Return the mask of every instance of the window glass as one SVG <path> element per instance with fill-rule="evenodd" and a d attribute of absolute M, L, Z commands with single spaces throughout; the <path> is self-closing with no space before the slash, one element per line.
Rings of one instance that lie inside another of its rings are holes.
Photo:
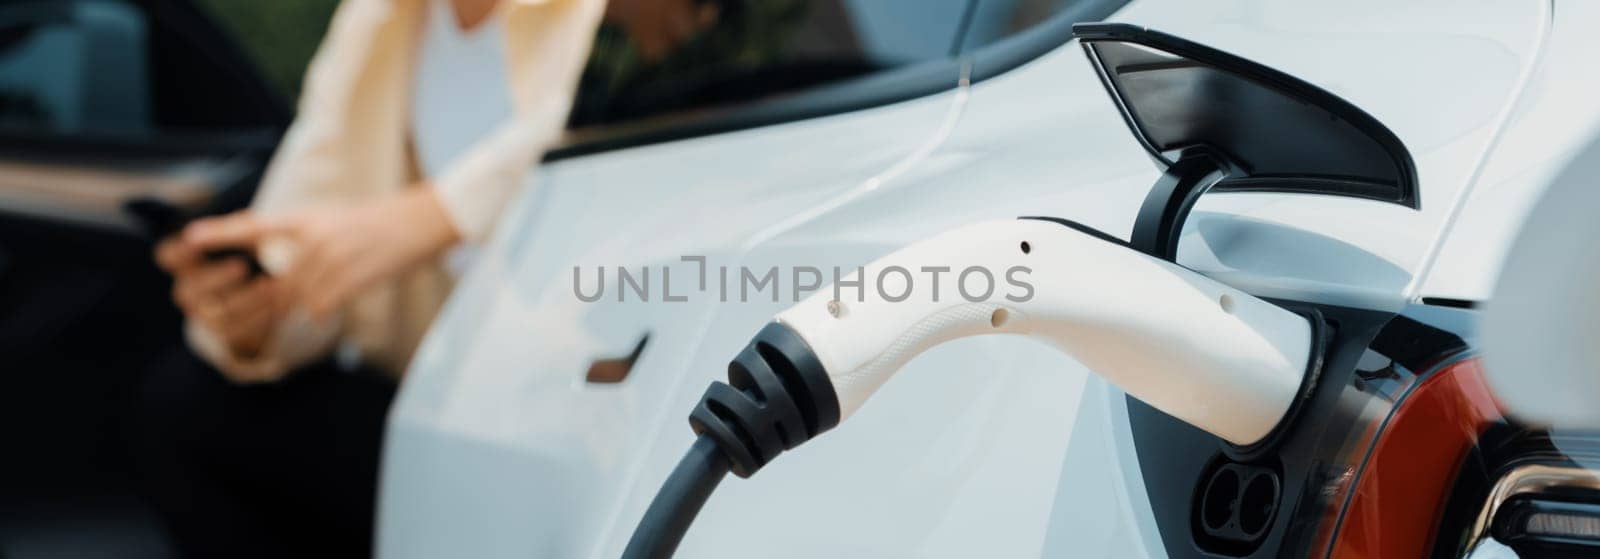
<path fill-rule="evenodd" d="M 961 52 L 971 52 L 1027 30 L 1059 13 L 1093 4 L 1116 4 L 1105 0 L 978 0 L 965 40 L 961 44 Z"/>
<path fill-rule="evenodd" d="M 612 0 L 582 80 L 570 124 L 576 128 L 617 123 L 664 114 L 722 107 L 771 97 L 915 63 L 949 57 L 969 0 Z M 687 21 L 689 32 L 675 35 L 656 28 Z"/>
<path fill-rule="evenodd" d="M 266 105 L 288 106 L 298 95 L 305 68 L 321 40 L 339 0 L 22 0 L 0 2 L 4 25 L 0 30 L 0 130 L 11 136 L 20 130 L 65 135 L 145 135 L 164 130 L 210 130 L 278 124 Z M 609 124 L 759 100 L 951 55 L 971 0 L 610 0 L 570 121 L 576 127 Z M 248 69 L 217 52 L 240 47 L 249 59 Z M 258 67 L 267 84 L 252 82 Z"/>
<path fill-rule="evenodd" d="M 187 134 L 254 133 L 282 126 L 287 114 L 280 100 L 257 77 L 252 67 L 236 55 L 233 44 L 184 0 L 14 0 L 0 3 L 0 135 L 12 140 L 47 137 L 90 138 L 136 141 Z"/>
<path fill-rule="evenodd" d="M 298 99 L 305 71 L 328 28 L 340 0 L 195 0 L 199 5 L 238 43 L 284 100 Z"/>
<path fill-rule="evenodd" d="M 109 2 L 26 2 L 0 5 L 0 129 L 59 134 L 88 133 L 139 133 L 150 127 L 149 74 L 146 67 L 144 22 L 140 12 L 128 5 Z"/>

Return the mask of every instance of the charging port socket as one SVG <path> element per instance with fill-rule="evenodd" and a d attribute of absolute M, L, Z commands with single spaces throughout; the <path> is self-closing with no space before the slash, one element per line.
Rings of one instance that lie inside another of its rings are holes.
<path fill-rule="evenodd" d="M 1281 476 L 1275 468 L 1219 461 L 1202 476 L 1196 494 L 1193 518 L 1196 539 L 1201 548 L 1220 554 L 1233 555 L 1246 555 L 1253 551 L 1268 534 L 1280 504 L 1282 489 Z"/>

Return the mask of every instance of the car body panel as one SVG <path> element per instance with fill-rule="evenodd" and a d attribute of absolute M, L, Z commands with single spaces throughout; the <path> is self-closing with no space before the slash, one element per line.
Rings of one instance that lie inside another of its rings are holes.
<path fill-rule="evenodd" d="M 1436 260 L 1419 283 L 1419 296 L 1482 302 L 1490 296 L 1504 255 L 1532 206 L 1543 193 L 1547 184 L 1588 141 L 1600 134 L 1600 75 L 1590 69 L 1595 65 L 1595 53 L 1600 52 L 1600 37 L 1593 33 L 1593 22 L 1600 18 L 1600 7 L 1589 1 L 1555 1 L 1545 45 L 1521 97 L 1506 118 L 1493 149 L 1474 178 L 1472 188 L 1450 228 L 1441 233 Z"/>
<path fill-rule="evenodd" d="M 1544 1 L 1479 5 L 1467 10 L 1446 2 L 1367 2 L 1320 6 L 1307 3 L 1239 2 L 1227 8 L 1186 4 L 1173 10 L 1137 2 L 1118 15 L 1117 20 L 1143 23 L 1287 72 L 1350 101 L 1389 127 L 1409 149 L 1416 164 L 1421 190 L 1421 210 L 1371 204 L 1362 200 L 1299 195 L 1219 194 L 1201 198 L 1189 236 L 1198 234 L 1204 242 L 1185 241 L 1179 261 L 1256 294 L 1370 308 L 1398 309 L 1415 296 L 1412 280 L 1425 265 L 1433 245 L 1498 132 L 1502 117 L 1514 102 L 1538 56 L 1549 15 Z M 1297 237 L 1294 251 L 1270 238 L 1276 234 Z M 1340 249 L 1305 249 L 1304 241 Z M 1327 254 L 1343 255 L 1338 263 L 1326 258 Z"/>
<path fill-rule="evenodd" d="M 1156 169 L 1128 132 L 1078 47 L 1069 43 L 1018 69 L 950 93 L 840 116 L 559 161 L 542 169 L 536 188 L 519 200 L 421 349 L 391 414 L 381 498 L 379 549 L 384 556 L 617 556 L 653 494 L 693 437 L 684 419 L 706 384 L 723 376 L 727 361 L 763 323 L 792 301 L 719 302 L 715 293 L 691 293 L 688 302 L 579 302 L 573 291 L 572 268 L 670 266 L 674 285 L 689 285 L 696 267 L 678 257 L 703 254 L 711 266 L 852 268 L 914 240 L 975 220 L 1024 215 L 1062 216 L 1125 237 Z M 752 480 L 727 479 L 679 548 L 682 556 L 894 556 L 1165 556 L 1139 473 L 1122 393 L 1042 344 L 1015 337 L 986 337 L 949 342 L 912 361 L 849 424 L 770 465 Z M 1389 126 L 1411 150 L 1421 178 L 1422 210 L 1356 199 L 1288 194 L 1215 194 L 1200 200 L 1179 262 L 1258 295 L 1395 310 L 1415 296 L 1414 281 L 1535 65 L 1550 13 L 1545 2 L 1482 3 L 1467 11 L 1447 2 L 1276 3 L 1239 1 L 1209 4 L 1148 0 L 1135 2 L 1111 19 L 1142 24 L 1272 66 L 1339 94 Z M 594 358 L 623 355 L 648 331 L 650 341 L 627 381 L 617 385 L 587 385 L 581 376 Z"/>
<path fill-rule="evenodd" d="M 578 556 L 591 555 L 594 542 L 610 540 L 618 522 L 616 501 L 628 497 L 633 479 L 659 463 L 650 457 L 662 432 L 676 432 L 683 424 L 671 418 L 695 399 L 706 380 L 723 369 L 694 365 L 704 332 L 723 309 L 703 297 L 686 303 L 581 302 L 573 291 L 574 268 L 594 278 L 597 268 L 671 266 L 680 293 L 695 281 L 694 266 L 680 256 L 705 256 L 711 265 L 724 265 L 794 218 L 798 208 L 818 207 L 896 167 L 938 137 L 959 106 L 961 97 L 951 92 L 851 117 L 827 118 L 559 162 L 545 167 L 457 289 L 482 296 L 453 298 L 414 363 L 394 409 L 386 451 L 379 544 L 381 554 L 432 557 L 440 554 Z M 625 384 L 586 384 L 584 374 L 592 360 L 626 355 L 647 332 L 651 339 Z M 873 124 L 858 131 L 863 115 Z"/>
<path fill-rule="evenodd" d="M 182 344 L 180 318 L 171 301 L 171 279 L 154 267 L 148 230 L 124 211 L 123 204 L 134 199 L 157 199 L 190 211 L 232 209 L 247 201 L 259 173 L 292 113 L 232 42 L 189 0 L 0 1 L 0 290 L 0 440 L 5 441 L 5 460 L 0 465 L 0 556 L 172 556 L 176 551 L 158 510 L 138 488 L 123 433 L 146 366 Z"/>

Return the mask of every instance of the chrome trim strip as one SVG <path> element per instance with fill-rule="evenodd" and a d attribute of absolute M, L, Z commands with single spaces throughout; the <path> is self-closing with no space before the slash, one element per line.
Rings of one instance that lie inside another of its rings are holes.
<path fill-rule="evenodd" d="M 122 211 L 123 202 L 142 197 L 158 198 L 179 207 L 198 209 L 208 203 L 221 188 L 239 180 L 247 174 L 251 166 L 241 159 L 193 159 L 125 166 L 31 162 L 0 157 L 0 212 L 116 230 L 137 231 L 137 225 Z"/>
<path fill-rule="evenodd" d="M 1491 539 L 1490 530 L 1493 520 L 1499 509 L 1507 500 L 1518 495 L 1544 492 L 1555 487 L 1572 487 L 1600 491 L 1600 472 L 1572 466 L 1554 466 L 1534 464 L 1516 467 L 1501 477 L 1492 488 L 1484 506 L 1473 526 L 1470 536 L 1471 543 L 1462 557 L 1470 557 L 1485 540 Z"/>

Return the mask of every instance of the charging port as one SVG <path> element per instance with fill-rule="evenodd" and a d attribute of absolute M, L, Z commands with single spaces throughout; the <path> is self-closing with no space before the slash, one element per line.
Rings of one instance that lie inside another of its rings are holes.
<path fill-rule="evenodd" d="M 1276 469 L 1263 466 L 1232 463 L 1219 461 L 1202 476 L 1197 491 L 1193 517 L 1196 541 L 1202 548 L 1215 553 L 1230 555 L 1246 555 L 1255 550 L 1269 532 L 1279 506 L 1282 489 L 1281 479 Z"/>

